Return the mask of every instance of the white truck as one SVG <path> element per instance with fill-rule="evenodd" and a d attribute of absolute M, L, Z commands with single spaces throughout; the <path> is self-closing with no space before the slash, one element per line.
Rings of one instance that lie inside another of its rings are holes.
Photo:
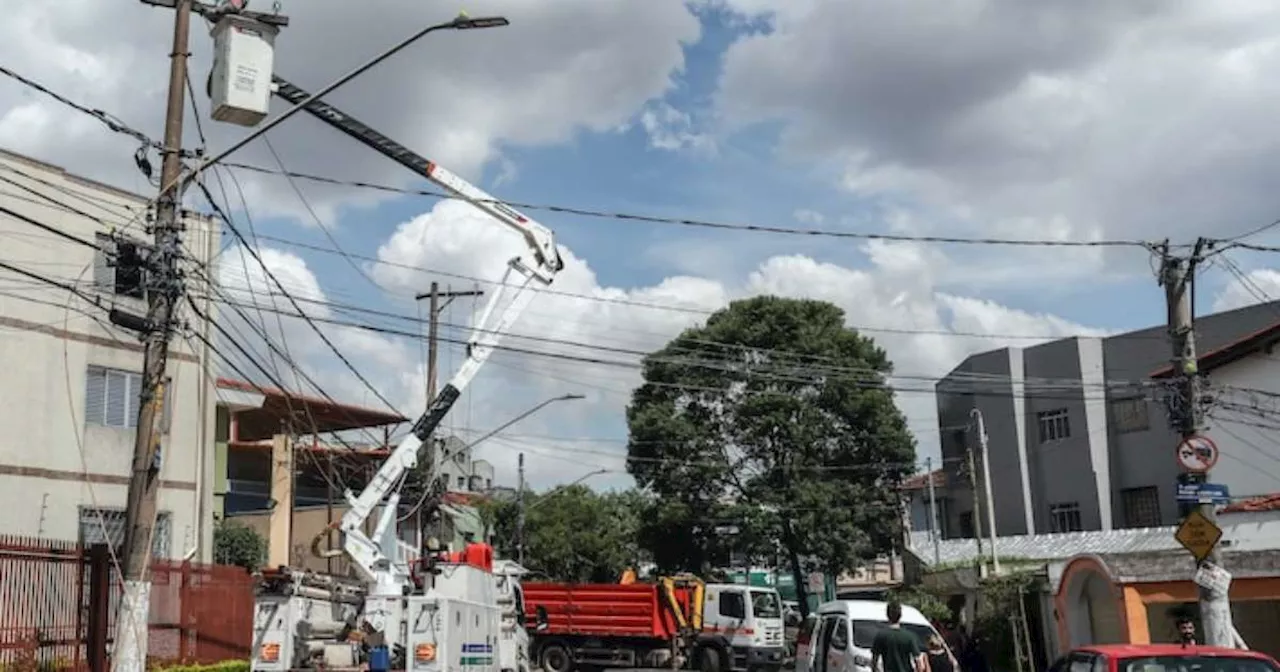
<path fill-rule="evenodd" d="M 328 124 L 393 159 L 518 232 L 529 245 L 528 258 L 514 257 L 474 326 L 465 361 L 359 495 L 344 493 L 350 509 L 330 527 L 342 532 L 341 548 L 332 553 L 346 555 L 361 577 L 357 581 L 283 569 L 264 573 L 257 595 L 251 668 L 256 672 L 361 667 L 434 672 L 465 667 L 471 672 L 526 672 L 529 668 L 519 578 L 524 569 L 508 561 L 492 561 L 492 548 L 472 544 L 461 554 L 444 554 L 441 549 L 416 549 L 398 539 L 396 529 L 401 489 L 407 476 L 416 466 L 425 443 L 532 298 L 531 285 L 549 285 L 564 265 L 551 231 L 469 183 L 324 102 L 311 100 L 308 93 L 277 77 L 273 79 L 273 92 Z M 372 535 L 364 534 L 364 523 L 382 506 Z M 312 543 L 313 552 L 323 556 L 318 543 Z"/>

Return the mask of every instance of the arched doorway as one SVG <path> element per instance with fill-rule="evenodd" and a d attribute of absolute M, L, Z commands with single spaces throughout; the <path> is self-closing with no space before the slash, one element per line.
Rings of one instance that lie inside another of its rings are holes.
<path fill-rule="evenodd" d="M 1121 602 L 1108 572 L 1102 563 L 1092 558 L 1079 558 L 1067 566 L 1058 598 L 1058 608 L 1066 630 L 1068 648 L 1094 644 L 1111 644 L 1128 642 L 1121 607 Z"/>

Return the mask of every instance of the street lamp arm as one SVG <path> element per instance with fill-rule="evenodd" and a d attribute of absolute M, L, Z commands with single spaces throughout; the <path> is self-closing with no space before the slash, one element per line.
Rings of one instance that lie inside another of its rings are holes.
<path fill-rule="evenodd" d="M 560 401 L 576 400 L 586 398 L 582 394 L 566 394 L 561 396 L 547 399 L 496 428 L 468 444 L 466 448 L 470 448 L 498 434 L 511 426 L 532 415 L 550 404 Z"/>

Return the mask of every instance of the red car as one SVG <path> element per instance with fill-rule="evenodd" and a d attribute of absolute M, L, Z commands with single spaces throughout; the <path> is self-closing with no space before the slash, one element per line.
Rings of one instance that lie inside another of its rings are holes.
<path fill-rule="evenodd" d="M 1280 672 L 1280 662 L 1261 652 L 1194 645 L 1185 647 L 1180 644 L 1162 644 L 1140 645 L 1119 644 L 1079 647 L 1059 659 L 1050 667 L 1048 672 Z"/>

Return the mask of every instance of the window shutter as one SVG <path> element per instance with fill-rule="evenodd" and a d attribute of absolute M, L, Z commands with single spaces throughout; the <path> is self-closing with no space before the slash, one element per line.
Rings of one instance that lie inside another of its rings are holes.
<path fill-rule="evenodd" d="M 106 375 L 104 370 L 96 367 L 89 367 L 86 372 L 86 391 L 84 409 L 86 425 L 103 425 L 105 420 L 106 388 Z"/>
<path fill-rule="evenodd" d="M 129 383 L 130 375 L 126 373 L 117 371 L 107 371 L 106 376 L 106 409 L 105 424 L 112 427 L 128 427 L 128 411 L 135 406 L 128 402 L 130 389 Z"/>
<path fill-rule="evenodd" d="M 142 377 L 140 374 L 128 373 L 126 376 L 129 381 L 126 402 L 128 411 L 125 420 L 126 424 L 123 426 L 132 428 L 137 426 L 137 420 L 140 409 L 140 400 L 139 395 L 142 388 Z"/>

